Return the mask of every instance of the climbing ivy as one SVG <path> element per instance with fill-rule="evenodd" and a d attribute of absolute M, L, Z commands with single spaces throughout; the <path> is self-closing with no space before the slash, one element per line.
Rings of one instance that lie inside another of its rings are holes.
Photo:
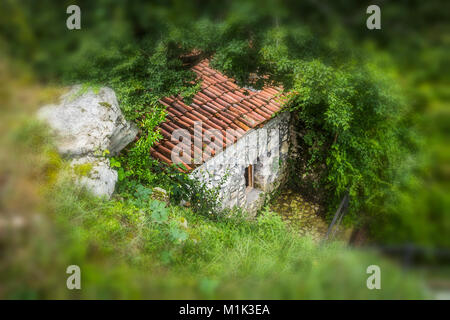
<path fill-rule="evenodd" d="M 397 93 L 365 65 L 333 67 L 316 60 L 311 61 L 299 61 L 292 91 L 289 96 L 289 109 L 297 114 L 296 128 L 301 134 L 302 150 L 307 153 L 304 174 L 314 173 L 318 175 L 315 182 L 325 189 L 325 195 L 331 210 L 337 208 L 338 202 L 347 191 L 352 199 L 351 212 L 355 214 L 367 212 L 384 200 L 395 180 L 396 167 L 401 166 L 402 153 L 407 151 L 401 135 L 401 117 L 404 107 Z"/>

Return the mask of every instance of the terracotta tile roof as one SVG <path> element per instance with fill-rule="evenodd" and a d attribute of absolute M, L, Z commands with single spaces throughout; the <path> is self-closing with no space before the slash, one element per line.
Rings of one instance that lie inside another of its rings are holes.
<path fill-rule="evenodd" d="M 221 131 L 225 140 L 227 129 L 234 129 L 236 133 L 235 142 L 249 130 L 262 124 L 271 118 L 273 114 L 281 109 L 281 105 L 277 101 L 282 89 L 277 87 L 268 87 L 258 91 L 239 87 L 234 80 L 211 68 L 208 59 L 204 59 L 191 69 L 202 79 L 201 89 L 194 97 L 190 105 L 185 104 L 180 97 L 168 97 L 161 99 L 160 103 L 166 107 L 167 115 L 166 120 L 158 127 L 163 137 L 150 151 L 151 156 L 168 164 L 172 164 L 171 155 L 172 150 L 178 142 L 171 142 L 172 132 L 176 129 L 186 129 L 192 134 L 192 160 L 194 156 L 193 134 L 195 121 L 202 121 L 202 130 L 217 129 Z M 189 171 L 199 164 L 182 163 Z M 224 150 L 226 145 L 223 140 L 222 145 Z M 220 143 L 220 141 L 213 141 L 213 143 Z"/>

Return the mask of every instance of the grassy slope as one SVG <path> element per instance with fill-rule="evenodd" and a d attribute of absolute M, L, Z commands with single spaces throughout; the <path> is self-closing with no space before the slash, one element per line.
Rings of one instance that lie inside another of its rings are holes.
<path fill-rule="evenodd" d="M 291 299 L 314 298 L 421 298 L 426 296 L 422 284 L 415 276 L 403 273 L 398 267 L 374 254 L 354 251 L 335 243 L 320 247 L 309 239 L 299 237 L 288 231 L 278 215 L 266 212 L 255 221 L 247 221 L 238 217 L 214 221 L 195 214 L 188 209 L 172 206 L 162 210 L 169 218 L 161 223 L 154 216 L 154 201 L 143 199 L 124 200 L 119 198 L 108 201 L 94 198 L 83 190 L 77 189 L 66 177 L 67 165 L 55 152 L 45 128 L 29 118 L 35 107 L 60 91 L 39 87 L 22 77 L 4 71 L 0 80 L 3 89 L 1 118 L 0 215 L 0 298 L 254 298 Z M 70 291 L 66 289 L 66 267 L 72 264 L 80 265 L 82 274 L 82 291 Z M 366 285 L 366 267 L 372 264 L 381 265 L 382 275 L 382 290 L 367 290 Z"/>

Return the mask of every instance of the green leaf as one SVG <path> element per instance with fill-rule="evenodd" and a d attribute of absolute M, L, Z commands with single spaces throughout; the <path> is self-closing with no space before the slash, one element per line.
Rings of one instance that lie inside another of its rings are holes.
<path fill-rule="evenodd" d="M 168 219 L 168 210 L 165 206 L 165 203 L 157 200 L 153 200 L 150 202 L 149 209 L 152 211 L 151 218 L 153 222 L 160 223 L 166 222 Z"/>

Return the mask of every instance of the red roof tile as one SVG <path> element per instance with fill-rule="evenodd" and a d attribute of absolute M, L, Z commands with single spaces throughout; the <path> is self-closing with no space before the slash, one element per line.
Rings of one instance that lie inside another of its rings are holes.
<path fill-rule="evenodd" d="M 165 121 L 158 128 L 164 137 L 150 151 L 151 156 L 168 164 L 172 164 L 171 155 L 172 150 L 178 142 L 171 142 L 170 138 L 172 133 L 175 129 L 186 129 L 191 135 L 194 131 L 194 122 L 202 120 L 202 132 L 213 129 L 220 130 L 223 136 L 223 142 L 216 138 L 207 143 L 202 140 L 202 147 L 205 151 L 209 143 L 226 148 L 226 129 L 232 129 L 236 131 L 235 143 L 247 131 L 260 125 L 270 119 L 273 114 L 281 109 L 281 105 L 277 100 L 278 95 L 282 93 L 282 89 L 277 87 L 267 88 L 257 91 L 239 87 L 234 80 L 211 68 L 208 59 L 204 59 L 192 68 L 202 81 L 201 89 L 194 97 L 191 105 L 186 105 L 180 97 L 166 97 L 159 101 L 165 106 L 168 114 Z M 194 144 L 193 135 L 191 141 L 191 158 L 194 159 L 194 150 L 200 151 Z M 199 164 L 183 163 L 189 172 Z"/>

